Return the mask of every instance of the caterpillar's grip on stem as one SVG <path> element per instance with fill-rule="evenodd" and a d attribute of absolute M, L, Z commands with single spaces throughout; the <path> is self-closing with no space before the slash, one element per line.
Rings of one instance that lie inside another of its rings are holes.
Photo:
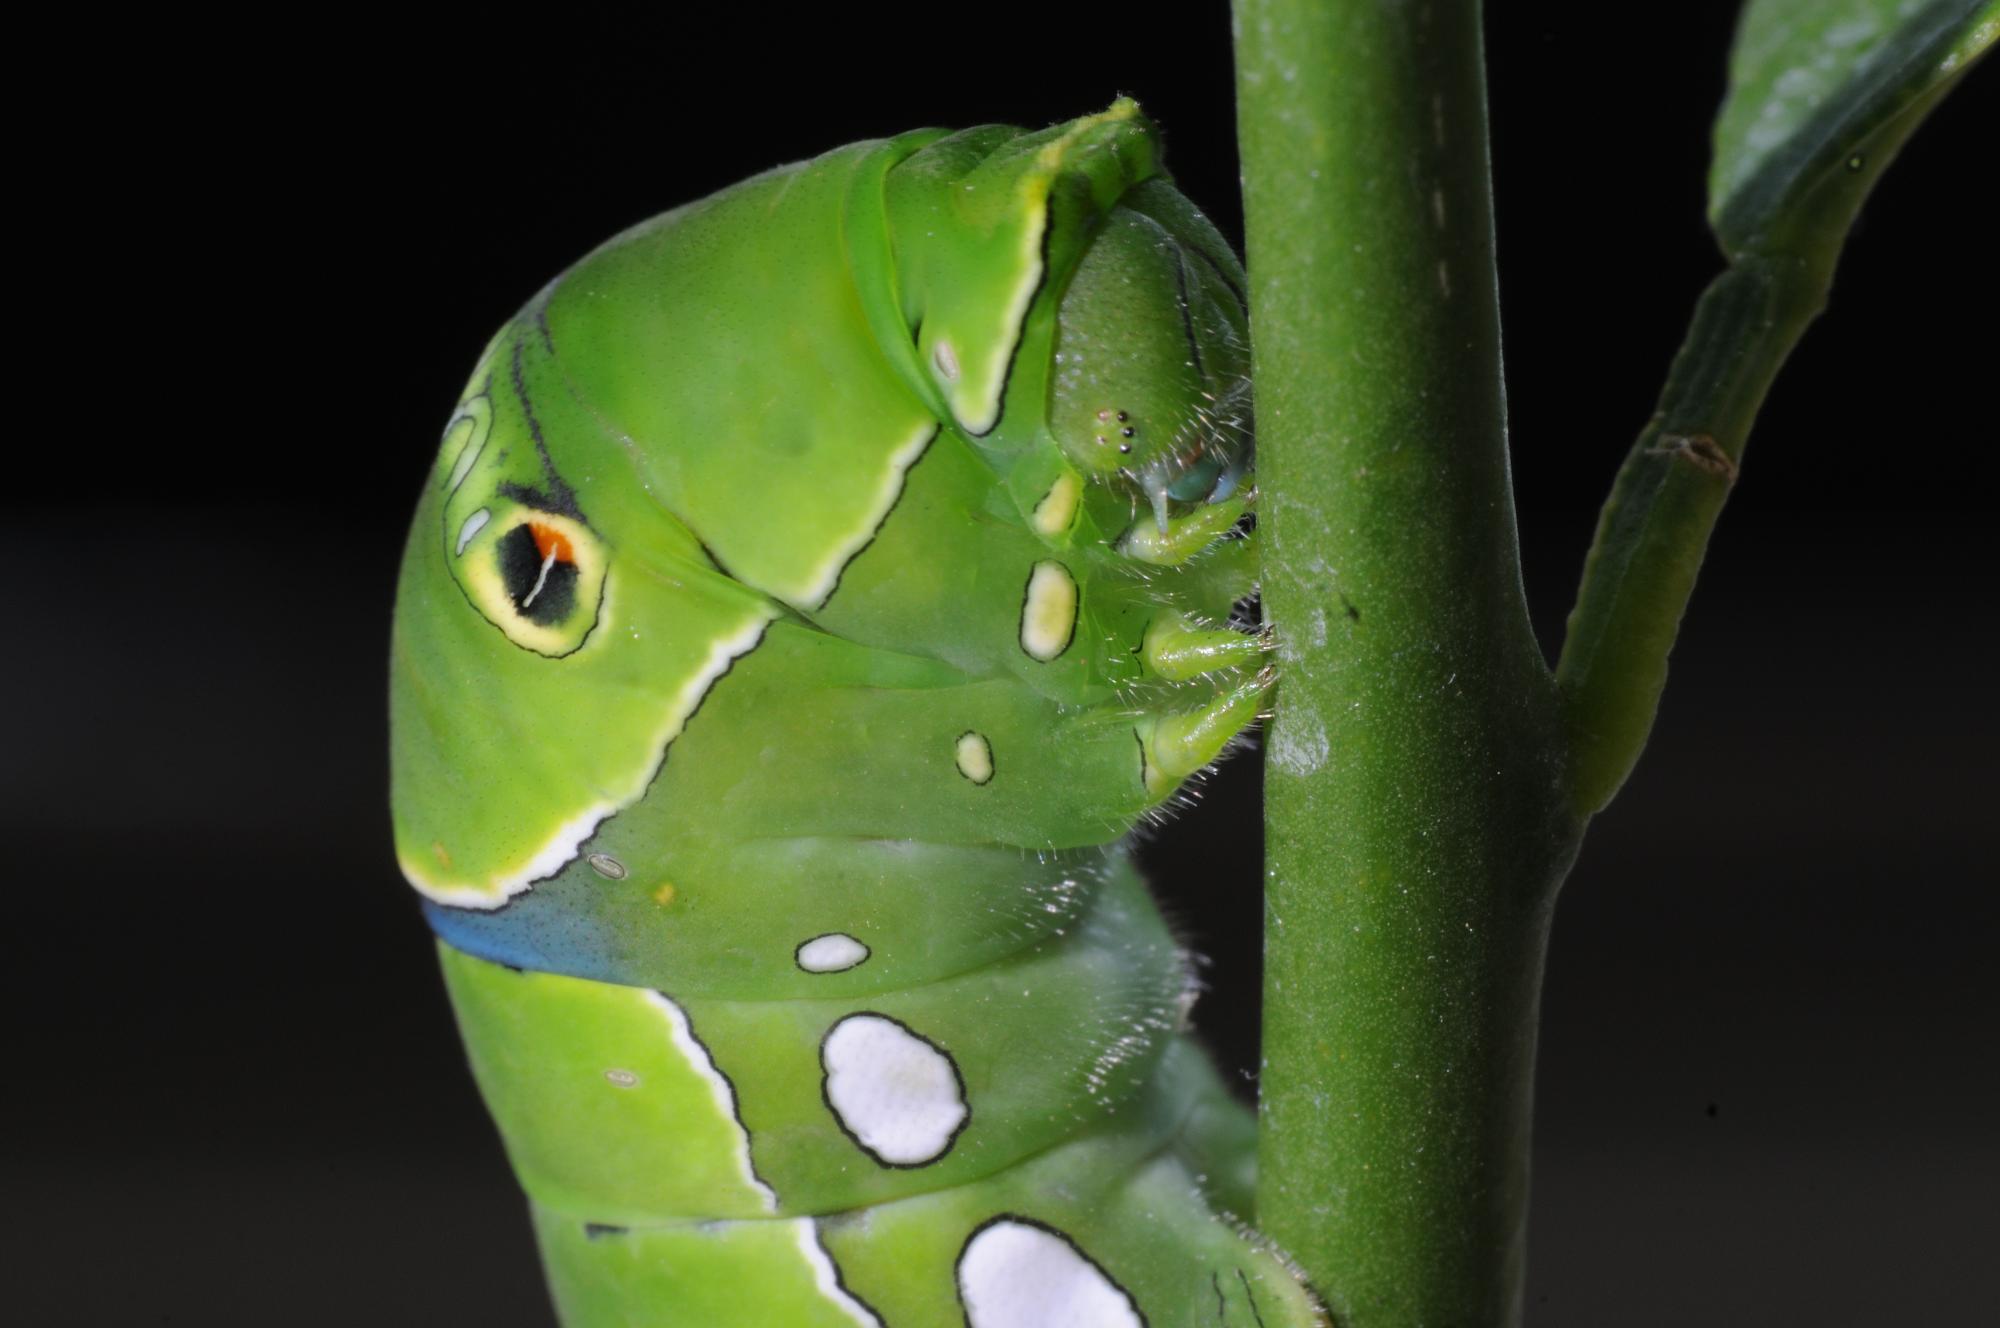
<path fill-rule="evenodd" d="M 1221 1214 L 1248 1214 L 1254 1131 L 1184 1034 L 1187 963 L 1116 845 L 1257 717 L 1270 685 L 1262 640 L 1232 620 L 1250 580 L 1248 358 L 1241 268 L 1210 225 L 1159 173 L 1156 132 L 1127 102 L 1051 130 L 920 131 L 771 172 L 625 232 L 547 287 L 489 346 L 450 424 L 408 540 L 391 665 L 396 848 L 434 928 L 475 1073 L 529 1197 L 559 1310 L 566 1324 L 1301 1325 L 1319 1314 L 1281 1259 Z"/>

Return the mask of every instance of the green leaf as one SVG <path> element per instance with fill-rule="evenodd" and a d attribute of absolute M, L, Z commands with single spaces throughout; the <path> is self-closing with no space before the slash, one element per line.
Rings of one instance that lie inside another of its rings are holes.
<path fill-rule="evenodd" d="M 1730 61 L 1730 87 L 1715 126 L 1709 217 L 1724 250 L 1733 258 L 1748 252 L 1794 251 L 1831 262 L 1868 189 L 1911 131 L 2000 34 L 2000 0 L 1746 0 Z"/>

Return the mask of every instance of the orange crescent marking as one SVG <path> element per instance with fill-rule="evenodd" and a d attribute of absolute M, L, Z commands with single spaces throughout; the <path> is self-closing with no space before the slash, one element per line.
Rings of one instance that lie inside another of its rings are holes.
<path fill-rule="evenodd" d="M 554 527 L 537 522 L 529 522 L 529 527 L 539 555 L 546 561 L 552 553 L 559 562 L 574 564 L 575 560 L 573 549 L 567 535 Z"/>

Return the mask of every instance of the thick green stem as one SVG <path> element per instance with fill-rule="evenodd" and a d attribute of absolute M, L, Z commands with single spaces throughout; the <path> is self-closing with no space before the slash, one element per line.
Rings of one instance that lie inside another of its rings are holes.
<path fill-rule="evenodd" d="M 1478 0 L 1235 0 L 1239 105 L 1255 363 L 1265 605 L 1284 667 L 1268 743 L 1266 985 L 1258 1222 L 1300 1261 L 1342 1328 L 1514 1324 L 1520 1316 L 1536 1010 L 1551 904 L 1587 816 L 1607 802 L 1644 746 L 1681 614 L 1759 404 L 1797 339 L 1820 308 L 1848 226 L 1874 180 L 1924 114 L 2000 34 L 2000 3 L 1947 0 L 1916 10 L 1873 2 L 1856 13 L 1879 44 L 1854 54 L 1780 3 L 1751 10 L 1723 130 L 1715 222 L 1731 267 L 1706 292 L 1655 417 L 1632 452 L 1605 511 L 1556 679 L 1542 665 L 1523 606 L 1507 476 Z M 1801 108 L 1795 72 L 1832 82 Z"/>
<path fill-rule="evenodd" d="M 1282 687 L 1267 744 L 1267 964 L 1258 1221 L 1305 1269 L 1343 1327 L 1510 1324 L 1518 1316 L 1536 1008 L 1550 902 L 1578 833 L 1562 795 L 1554 688 L 1529 627 L 1520 581 L 1505 444 L 1479 7 L 1475 0 L 1236 0 L 1238 93 L 1253 314 L 1265 605 L 1283 659 Z"/>

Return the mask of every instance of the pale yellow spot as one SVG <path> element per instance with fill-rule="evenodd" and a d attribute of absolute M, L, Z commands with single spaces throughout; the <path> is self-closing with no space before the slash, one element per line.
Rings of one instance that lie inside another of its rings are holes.
<path fill-rule="evenodd" d="M 1034 565 L 1026 591 L 1020 629 L 1020 645 L 1031 657 L 1044 662 L 1057 658 L 1068 648 L 1074 632 L 1078 605 L 1078 591 L 1073 576 L 1061 562 L 1046 560 Z"/>
<path fill-rule="evenodd" d="M 994 768 L 990 746 L 986 738 L 977 732 L 968 731 L 958 738 L 955 749 L 955 759 L 959 773 L 975 784 L 984 786 L 992 777 Z"/>
<path fill-rule="evenodd" d="M 451 866 L 451 856 L 441 841 L 434 841 L 431 847 L 433 853 L 440 865 L 447 868 Z"/>
<path fill-rule="evenodd" d="M 676 896 L 676 887 L 670 882 L 663 882 L 652 892 L 652 898 L 655 903 L 663 907 L 670 905 Z"/>
<path fill-rule="evenodd" d="M 1066 471 L 1055 482 L 1033 510 L 1032 521 L 1037 532 L 1046 537 L 1054 537 L 1066 532 L 1074 521 L 1079 507 L 1082 490 L 1082 480 L 1075 471 Z"/>

